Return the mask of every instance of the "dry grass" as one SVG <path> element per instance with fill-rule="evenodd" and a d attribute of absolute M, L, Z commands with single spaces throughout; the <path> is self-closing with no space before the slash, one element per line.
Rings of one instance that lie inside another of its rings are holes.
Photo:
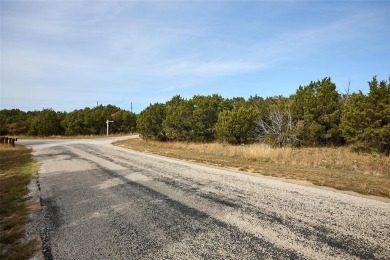
<path fill-rule="evenodd" d="M 195 161 L 223 167 L 231 167 L 254 174 L 258 174 L 284 178 L 313 183 L 317 185 L 326 186 L 342 190 L 354 191 L 359 193 L 390 198 L 390 157 L 382 156 L 378 154 L 360 154 L 352 152 L 347 147 L 327 148 L 304 148 L 300 149 L 284 148 L 275 148 L 262 144 L 239 146 L 226 145 L 217 143 L 202 144 L 192 143 L 167 143 L 147 141 L 140 139 L 132 139 L 118 142 L 117 144 L 132 149 L 180 159 Z"/>
<path fill-rule="evenodd" d="M 27 148 L 18 146 L 14 147 L 6 145 L 0 145 L 0 218 L 0 259 L 27 259 L 35 252 L 37 245 L 37 241 L 21 242 L 25 234 L 24 226 L 28 221 L 28 213 L 37 208 L 33 205 L 26 204 L 26 196 L 28 192 L 27 186 L 37 171 L 37 166 L 33 161 L 31 155 L 31 150 Z"/>

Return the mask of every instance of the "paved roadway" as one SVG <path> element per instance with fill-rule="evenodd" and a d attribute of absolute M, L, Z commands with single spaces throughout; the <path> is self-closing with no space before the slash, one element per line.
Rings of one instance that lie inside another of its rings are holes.
<path fill-rule="evenodd" d="M 110 145 L 112 139 L 77 140 L 21 140 L 17 143 L 33 146 L 35 158 L 42 163 L 39 180 L 42 210 L 40 220 L 45 259 L 390 259 L 390 202 L 350 195 L 323 189 L 294 184 L 275 179 L 252 176 L 235 172 L 133 151 Z"/>

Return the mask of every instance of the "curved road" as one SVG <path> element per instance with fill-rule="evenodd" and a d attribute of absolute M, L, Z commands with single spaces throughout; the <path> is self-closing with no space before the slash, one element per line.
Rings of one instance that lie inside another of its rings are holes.
<path fill-rule="evenodd" d="M 303 186 L 269 178 L 251 176 L 230 171 L 137 152 L 114 146 L 109 143 L 117 138 L 86 140 L 21 140 L 17 143 L 32 146 L 36 159 L 42 163 L 39 180 L 42 210 L 40 220 L 45 259 L 341 259 L 390 259 L 390 204 L 388 200 L 383 201 L 360 197 L 318 188 Z"/>

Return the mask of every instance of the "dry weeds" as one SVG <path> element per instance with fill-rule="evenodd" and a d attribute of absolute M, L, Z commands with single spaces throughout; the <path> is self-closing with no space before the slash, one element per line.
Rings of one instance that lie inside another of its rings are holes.
<path fill-rule="evenodd" d="M 353 152 L 347 147 L 323 148 L 303 148 L 299 149 L 285 148 L 273 148 L 264 144 L 257 144 L 241 146 L 237 146 L 215 143 L 200 144 L 196 143 L 186 143 L 145 141 L 141 139 L 131 139 L 118 142 L 117 144 L 132 149 L 180 159 L 189 160 L 224 167 L 232 167 L 250 173 L 284 178 L 313 183 L 313 184 L 335 188 L 341 190 L 354 191 L 362 194 L 380 196 L 390 198 L 390 158 L 379 154 L 366 154 Z"/>
<path fill-rule="evenodd" d="M 34 252 L 38 245 L 37 241 L 21 242 L 25 234 L 24 226 L 28 221 L 28 213 L 37 209 L 37 206 L 26 204 L 26 198 L 28 191 L 27 187 L 37 170 L 37 165 L 32 161 L 31 154 L 31 150 L 24 147 L 16 146 L 15 148 L 7 145 L 0 145 L 0 218 L 0 259 L 28 259 Z"/>

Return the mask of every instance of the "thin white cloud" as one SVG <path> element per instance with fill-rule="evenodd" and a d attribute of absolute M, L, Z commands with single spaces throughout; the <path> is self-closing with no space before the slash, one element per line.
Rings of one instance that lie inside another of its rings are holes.
<path fill-rule="evenodd" d="M 28 96 L 31 91 L 50 94 L 54 87 L 65 99 L 74 100 L 65 90 L 83 95 L 90 93 L 92 100 L 109 95 L 118 99 L 122 96 L 160 93 L 177 92 L 198 86 L 219 78 L 232 78 L 251 73 L 266 73 L 286 62 L 314 55 L 322 56 L 321 49 L 342 46 L 369 33 L 375 27 L 375 23 L 383 23 L 383 10 L 373 12 L 366 10 L 360 10 L 353 15 L 332 17 L 331 22 L 318 23 L 317 19 L 290 28 L 287 20 L 281 24 L 286 27 L 273 31 L 266 15 L 247 19 L 245 14 L 237 14 L 234 10 L 238 3 L 220 2 L 211 4 L 195 2 L 187 3 L 178 2 L 132 1 L 50 1 L 15 2 L 5 1 L 10 6 L 1 10 L 2 22 L 1 38 L 2 44 L 1 76 L 2 90 L 2 101 L 13 100 L 18 97 L 10 93 L 15 90 Z M 262 7 L 270 3 L 250 3 Z M 49 102 L 55 95 L 51 94 L 46 97 Z M 300 1 L 300 5 L 308 4 Z M 279 10 L 274 10 L 276 16 Z M 231 17 L 232 13 L 238 17 Z"/>

